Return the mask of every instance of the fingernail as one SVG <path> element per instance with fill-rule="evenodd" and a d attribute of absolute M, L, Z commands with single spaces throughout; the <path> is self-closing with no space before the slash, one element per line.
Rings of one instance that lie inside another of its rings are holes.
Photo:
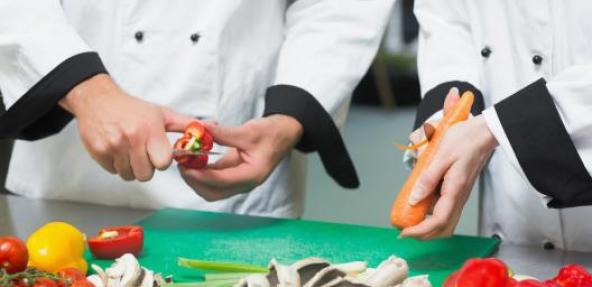
<path fill-rule="evenodd" d="M 413 191 L 409 199 L 408 203 L 413 206 L 414 205 L 416 205 L 420 200 L 422 192 L 419 190 Z"/>
<path fill-rule="evenodd" d="M 456 87 L 452 87 L 449 92 L 450 93 L 459 94 L 459 89 Z"/>

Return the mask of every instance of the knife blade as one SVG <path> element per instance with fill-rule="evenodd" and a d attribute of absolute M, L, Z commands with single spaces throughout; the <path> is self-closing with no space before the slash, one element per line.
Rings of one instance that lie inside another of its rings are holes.
<path fill-rule="evenodd" d="M 180 149 L 174 149 L 173 148 L 172 153 L 174 156 L 190 156 L 209 155 L 222 155 L 224 154 L 220 152 L 210 151 L 195 151 Z"/>

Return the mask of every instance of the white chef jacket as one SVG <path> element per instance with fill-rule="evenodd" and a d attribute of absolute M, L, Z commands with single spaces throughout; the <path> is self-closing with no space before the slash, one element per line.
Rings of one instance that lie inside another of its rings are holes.
<path fill-rule="evenodd" d="M 85 65 L 69 63 L 63 71 L 55 72 L 67 59 L 94 51 L 98 52 L 106 70 L 124 90 L 135 96 L 191 116 L 215 120 L 224 125 L 239 125 L 263 113 L 266 88 L 279 84 L 295 86 L 308 92 L 332 115 L 338 125 L 343 123 L 352 90 L 369 66 L 378 47 L 392 6 L 392 0 L 324 0 L 276 1 L 254 0 L 168 1 L 146 0 L 129 1 L 25 0 L 2 0 L 0 4 L 0 86 L 9 112 L 21 103 L 25 94 L 59 85 L 51 82 L 51 78 L 61 73 L 76 77 L 72 69 L 86 70 Z M 72 121 L 56 135 L 35 141 L 16 141 L 6 184 L 9 190 L 24 196 L 147 208 L 174 207 L 287 217 L 294 217 L 302 214 L 305 183 L 305 156 L 295 152 L 285 158 L 263 184 L 251 192 L 217 202 L 207 203 L 183 182 L 175 166 L 156 174 L 149 183 L 127 182 L 104 171 L 88 155 L 79 139 L 76 122 Z M 29 117 L 16 114 L 17 122 L 29 122 Z M 170 135 L 171 142 L 179 135 Z"/>
<path fill-rule="evenodd" d="M 421 26 L 420 33 L 418 63 L 422 93 L 426 95 L 423 102 L 423 119 L 437 106 L 441 104 L 449 86 L 456 84 L 483 96 L 485 106 L 484 115 L 489 128 L 499 143 L 481 177 L 480 233 L 488 236 L 497 235 L 509 242 L 592 252 L 592 207 L 581 207 L 592 203 L 592 97 L 592 2 L 583 0 L 476 1 L 472 0 L 417 0 L 414 10 Z"/>

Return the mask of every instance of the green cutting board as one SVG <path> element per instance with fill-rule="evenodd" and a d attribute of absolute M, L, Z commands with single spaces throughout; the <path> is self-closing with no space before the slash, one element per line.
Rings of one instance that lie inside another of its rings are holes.
<path fill-rule="evenodd" d="M 235 261 L 266 266 L 272 257 L 286 264 L 307 257 L 320 257 L 335 263 L 353 261 L 366 261 L 373 267 L 392 254 L 408 260 L 412 275 L 428 274 L 434 286 L 440 286 L 445 278 L 454 270 L 458 269 L 466 259 L 473 257 L 484 257 L 492 254 L 499 242 L 493 239 L 464 236 L 455 236 L 449 239 L 422 242 L 411 239 L 397 239 L 398 231 L 394 229 L 372 227 L 301 220 L 278 219 L 175 209 L 165 209 L 155 213 L 138 223 L 144 227 L 145 235 L 145 245 L 143 253 L 140 257 L 141 264 L 164 275 L 172 274 L 177 282 L 200 281 L 201 277 L 198 271 L 186 269 L 177 266 L 177 257 L 186 257 L 206 260 Z M 87 254 L 90 262 L 105 267 L 110 265 L 112 261 L 96 260 Z"/>

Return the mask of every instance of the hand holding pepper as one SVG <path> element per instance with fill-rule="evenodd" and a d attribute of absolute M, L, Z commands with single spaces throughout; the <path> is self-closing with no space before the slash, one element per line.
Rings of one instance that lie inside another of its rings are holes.
<path fill-rule="evenodd" d="M 238 127 L 223 127 L 207 123 L 204 123 L 217 143 L 231 147 L 230 151 L 223 157 L 213 164 L 203 169 L 189 169 L 180 167 L 181 174 L 187 184 L 206 200 L 213 201 L 223 199 L 241 193 L 248 192 L 265 181 L 280 161 L 289 153 L 300 138 L 302 133 L 302 125 L 292 117 L 278 114 L 263 118 L 253 119 Z"/>
<path fill-rule="evenodd" d="M 81 83 L 72 89 L 59 104 L 76 117 L 81 138 L 91 157 L 110 173 L 118 174 L 125 180 L 134 180 L 147 181 L 153 176 L 155 169 L 165 170 L 171 163 L 172 157 L 170 150 L 170 144 L 166 136 L 166 131 L 182 132 L 184 127 L 193 119 L 176 113 L 166 108 L 141 100 L 122 91 L 111 79 L 108 75 L 99 74 Z"/>

